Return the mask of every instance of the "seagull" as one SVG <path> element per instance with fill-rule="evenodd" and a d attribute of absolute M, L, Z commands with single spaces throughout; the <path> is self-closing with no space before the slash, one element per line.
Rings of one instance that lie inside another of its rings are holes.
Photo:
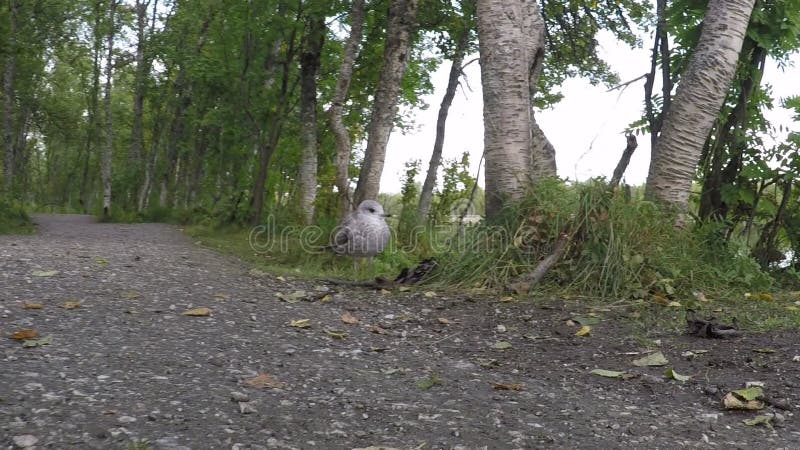
<path fill-rule="evenodd" d="M 373 267 L 373 257 L 384 250 L 390 239 L 390 229 L 384 218 L 392 216 L 385 213 L 381 204 L 374 200 L 365 200 L 359 204 L 358 208 L 346 216 L 334 231 L 331 248 L 335 254 L 354 256 L 354 271 L 358 274 L 358 257 L 365 257 L 369 259 L 370 272 Z"/>

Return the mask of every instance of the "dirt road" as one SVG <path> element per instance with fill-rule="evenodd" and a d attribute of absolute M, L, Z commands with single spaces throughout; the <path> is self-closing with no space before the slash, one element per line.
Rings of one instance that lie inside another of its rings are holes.
<path fill-rule="evenodd" d="M 724 410 L 721 396 L 749 381 L 763 382 L 765 392 L 784 408 L 800 405 L 800 348 L 798 334 L 747 335 L 735 340 L 705 340 L 674 333 L 644 336 L 655 342 L 677 372 L 693 376 L 685 383 L 664 379 L 665 367 L 635 368 L 630 361 L 646 354 L 642 336 L 633 338 L 619 312 L 602 312 L 589 337 L 577 337 L 564 320 L 581 311 L 581 304 L 552 301 L 502 302 L 499 295 L 474 298 L 463 295 L 414 291 L 389 293 L 279 277 L 252 271 L 241 262 L 198 246 L 173 226 L 98 224 L 87 216 L 38 215 L 39 234 L 0 238 L 0 448 L 95 449 L 259 449 L 270 448 L 343 449 L 383 446 L 405 449 L 620 448 L 800 448 L 800 423 L 794 411 L 768 406 L 760 412 Z M 628 371 L 632 378 L 611 380 L 588 373 L 596 368 Z M 770 414 L 772 426 L 743 424 L 761 414 Z M 25 341 L 8 338 L 10 334 L 31 329 L 39 335 Z M 208 316 L 187 316 L 182 313 L 199 307 L 211 309 Z"/>

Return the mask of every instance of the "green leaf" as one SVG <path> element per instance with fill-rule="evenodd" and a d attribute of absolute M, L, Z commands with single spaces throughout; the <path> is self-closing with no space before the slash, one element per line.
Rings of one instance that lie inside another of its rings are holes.
<path fill-rule="evenodd" d="M 772 415 L 761 415 L 751 419 L 747 419 L 743 420 L 743 423 L 749 426 L 754 426 L 763 424 L 764 425 L 771 426 L 771 424 L 773 417 Z"/>
<path fill-rule="evenodd" d="M 626 372 L 622 371 L 616 371 L 601 369 L 594 369 L 589 373 L 596 375 L 609 378 L 620 378 L 624 376 Z"/>
<path fill-rule="evenodd" d="M 667 365 L 669 361 L 665 357 L 662 352 L 659 351 L 646 356 L 633 361 L 632 363 L 636 366 L 640 367 L 651 366 L 662 366 Z"/>
<path fill-rule="evenodd" d="M 572 318 L 573 321 L 585 326 L 586 325 L 596 325 L 600 323 L 601 319 L 597 317 L 596 317 L 577 316 Z"/>
<path fill-rule="evenodd" d="M 48 271 L 34 271 L 33 270 L 32 275 L 38 277 L 51 277 L 59 273 L 59 271 L 54 270 L 50 270 Z"/>
<path fill-rule="evenodd" d="M 763 395 L 763 388 L 756 386 L 745 389 L 732 391 L 736 395 L 741 398 L 747 401 L 755 400 Z"/>
<path fill-rule="evenodd" d="M 692 376 L 686 375 L 682 375 L 674 371 L 674 369 L 670 367 L 665 373 L 665 376 L 668 378 L 683 382 L 688 381 L 691 377 Z"/>
<path fill-rule="evenodd" d="M 30 339 L 22 341 L 23 347 L 34 347 L 46 345 L 50 344 L 52 340 L 52 336 L 48 336 L 38 339 Z"/>

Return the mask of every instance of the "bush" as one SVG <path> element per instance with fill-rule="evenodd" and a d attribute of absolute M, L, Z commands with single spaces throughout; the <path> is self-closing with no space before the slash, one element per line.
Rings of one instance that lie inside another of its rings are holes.
<path fill-rule="evenodd" d="M 0 234 L 24 234 L 33 232 L 34 228 L 34 224 L 21 205 L 17 203 L 4 200 L 0 200 Z"/>

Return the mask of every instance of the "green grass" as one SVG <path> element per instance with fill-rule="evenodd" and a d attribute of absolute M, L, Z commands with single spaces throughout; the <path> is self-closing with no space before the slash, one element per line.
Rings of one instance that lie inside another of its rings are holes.
<path fill-rule="evenodd" d="M 23 207 L 15 203 L 0 200 L 0 235 L 5 234 L 32 234 L 35 230 L 35 226 Z"/>

